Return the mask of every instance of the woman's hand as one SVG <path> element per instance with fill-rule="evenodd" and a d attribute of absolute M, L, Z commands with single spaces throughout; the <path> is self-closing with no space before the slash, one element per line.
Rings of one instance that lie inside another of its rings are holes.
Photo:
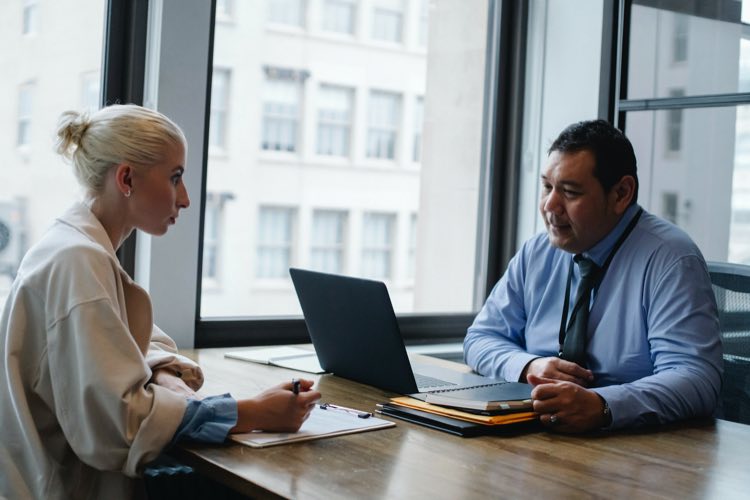
<path fill-rule="evenodd" d="M 321 396 L 319 392 L 311 389 L 315 382 L 308 380 L 300 379 L 300 394 L 294 395 L 291 382 L 280 384 L 259 394 L 253 398 L 238 401 L 238 424 L 229 432 L 234 433 L 248 432 L 252 430 L 258 430 L 282 432 L 296 432 L 308 417 L 312 409 Z"/>

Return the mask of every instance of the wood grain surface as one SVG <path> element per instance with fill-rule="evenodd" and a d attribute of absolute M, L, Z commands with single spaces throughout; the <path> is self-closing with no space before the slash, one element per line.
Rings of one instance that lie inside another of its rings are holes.
<path fill-rule="evenodd" d="M 397 424 L 396 428 L 255 450 L 238 444 L 210 445 L 185 444 L 173 454 L 201 472 L 255 498 L 333 499 L 338 498 L 621 498 L 750 498 L 750 426 L 720 420 L 706 419 L 665 426 L 655 430 L 600 433 L 572 436 L 540 431 L 509 436 L 458 437 L 391 418 Z M 229 392 L 236 398 L 248 397 L 272 385 L 296 377 L 313 378 L 325 401 L 369 411 L 395 394 L 330 375 L 312 375 L 222 357 L 228 349 L 206 349 L 184 352 L 202 365 L 207 380 L 201 393 L 207 395 Z M 436 360 L 463 369 L 462 365 Z M 422 362 L 433 358 L 419 357 Z"/>

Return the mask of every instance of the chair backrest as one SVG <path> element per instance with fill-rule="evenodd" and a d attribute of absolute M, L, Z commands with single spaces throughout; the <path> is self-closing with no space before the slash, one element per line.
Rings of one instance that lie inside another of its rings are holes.
<path fill-rule="evenodd" d="M 750 425 L 750 266 L 721 262 L 708 262 L 708 267 L 718 307 L 720 326 L 724 355 L 724 372 L 720 410 L 717 417 Z"/>

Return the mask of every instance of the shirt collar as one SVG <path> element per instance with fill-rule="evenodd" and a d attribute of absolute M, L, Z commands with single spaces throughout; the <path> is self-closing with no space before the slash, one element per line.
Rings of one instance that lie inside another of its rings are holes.
<path fill-rule="evenodd" d="M 597 265 L 602 266 L 607 258 L 614 245 L 625 230 L 632 219 L 640 208 L 639 204 L 632 204 L 625 212 L 611 232 L 591 248 L 583 253 L 584 256 L 594 261 Z"/>
<path fill-rule="evenodd" d="M 102 246 L 113 259 L 117 260 L 116 254 L 111 241 L 106 231 L 100 222 L 90 209 L 88 205 L 82 202 L 77 202 L 61 216 L 57 220 L 62 223 L 70 226 L 84 235 L 90 240 L 95 242 Z"/>

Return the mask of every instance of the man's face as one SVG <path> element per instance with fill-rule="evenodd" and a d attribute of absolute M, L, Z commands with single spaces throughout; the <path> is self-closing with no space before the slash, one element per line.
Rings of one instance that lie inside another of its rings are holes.
<path fill-rule="evenodd" d="M 618 201 L 615 188 L 606 194 L 601 184 L 594 176 L 595 159 L 591 151 L 584 150 L 565 154 L 554 150 L 550 155 L 548 164 L 541 177 L 542 188 L 541 193 L 540 208 L 546 227 L 550 243 L 556 247 L 573 254 L 581 253 L 591 248 L 609 233 L 613 229 L 624 209 Z"/>

